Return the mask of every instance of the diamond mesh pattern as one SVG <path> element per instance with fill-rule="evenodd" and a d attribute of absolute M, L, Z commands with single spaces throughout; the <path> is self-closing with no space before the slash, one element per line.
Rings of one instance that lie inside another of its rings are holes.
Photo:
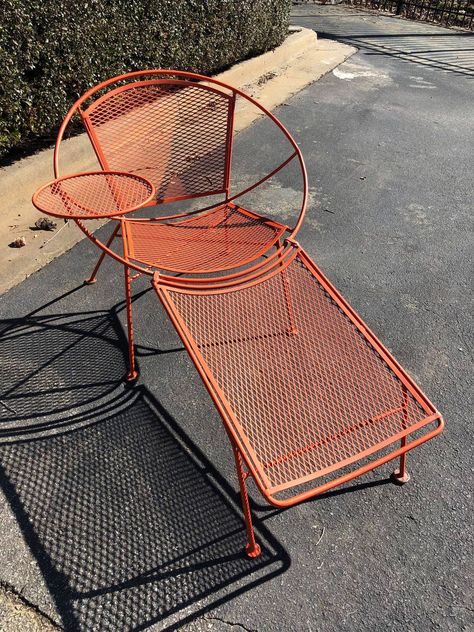
<path fill-rule="evenodd" d="M 55 424 L 55 436 L 42 436 L 34 440 L 0 442 L 0 460 L 2 487 L 21 519 L 25 539 L 39 561 L 47 565 L 44 579 L 61 617 L 61 627 L 72 632 L 128 632 L 149 629 L 168 630 L 189 619 L 190 614 L 201 614 L 203 599 L 208 604 L 218 603 L 223 590 L 248 590 L 255 585 L 255 573 L 259 579 L 274 577 L 284 564 L 278 543 L 261 528 L 262 556 L 252 560 L 241 554 L 243 527 L 241 516 L 230 501 L 229 490 L 211 463 L 199 456 L 193 444 L 180 441 L 164 413 L 156 409 L 145 390 L 127 398 L 125 394 L 112 402 L 109 414 L 99 405 L 88 415 L 81 413 L 84 425 L 71 432 L 59 432 Z M 17 632 L 44 631 L 43 626 L 8 626 Z M 0 614 L 0 630 L 6 632 L 4 617 Z M 64 423 L 68 418 L 66 414 L 58 419 Z"/>
<path fill-rule="evenodd" d="M 130 255 L 134 260 L 166 270 L 184 272 L 208 272 L 231 268 L 247 260 L 254 259 L 273 245 L 286 229 L 261 218 L 250 216 L 232 206 L 225 206 L 204 214 L 178 223 L 126 222 L 127 242 Z"/>
<path fill-rule="evenodd" d="M 232 291 L 186 293 L 167 287 L 164 291 L 176 308 L 209 367 L 206 371 L 214 377 L 224 394 L 274 491 L 323 475 L 378 449 L 381 443 L 428 416 L 410 393 L 406 394 L 402 383 L 370 343 L 332 298 L 299 256 L 282 271 L 256 284 Z"/>
<path fill-rule="evenodd" d="M 156 187 L 158 201 L 223 191 L 225 187 L 228 123 L 231 101 L 226 94 L 220 94 L 186 82 L 176 85 L 152 82 L 144 83 L 113 91 L 104 98 L 97 100 L 85 113 L 86 122 L 92 127 L 106 162 L 103 168 L 126 171 L 144 176 Z"/>
<path fill-rule="evenodd" d="M 126 213 L 137 208 L 147 201 L 152 193 L 152 188 L 149 183 L 141 178 L 128 174 L 91 173 L 66 177 L 51 183 L 37 192 L 33 197 L 33 201 L 40 210 L 52 215 L 64 217 L 103 217 Z"/>

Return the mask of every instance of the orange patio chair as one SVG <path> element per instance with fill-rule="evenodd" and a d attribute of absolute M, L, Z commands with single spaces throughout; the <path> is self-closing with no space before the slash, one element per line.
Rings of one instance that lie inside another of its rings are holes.
<path fill-rule="evenodd" d="M 128 73 L 103 82 L 86 92 L 69 110 L 59 130 L 54 153 L 54 174 L 56 179 L 61 177 L 61 149 L 64 136 L 73 123 L 81 123 L 88 135 L 102 171 L 114 174 L 113 178 L 97 175 L 86 179 L 80 174 L 66 177 L 61 185 L 47 184 L 33 197 L 33 203 L 41 210 L 54 208 L 57 215 L 74 219 L 81 230 L 103 251 L 87 283 L 93 283 L 106 252 L 124 265 L 130 357 L 129 380 L 137 378 L 134 357 L 130 282 L 132 269 L 139 274 L 152 274 L 156 269 L 189 275 L 218 272 L 245 266 L 271 249 L 285 236 L 295 235 L 303 220 L 307 198 L 307 178 L 303 158 L 296 143 L 281 122 L 252 97 L 219 81 L 192 73 L 172 70 L 151 70 Z M 286 153 L 271 170 L 242 189 L 232 191 L 231 184 L 235 113 L 240 101 L 249 104 L 271 121 L 285 142 Z M 295 223 L 291 227 L 264 217 L 238 203 L 240 199 L 261 186 L 293 161 L 297 162 L 302 184 L 299 208 L 295 210 Z M 138 207 L 181 203 L 199 198 L 208 200 L 201 208 L 139 219 L 129 214 Z M 103 244 L 84 223 L 84 219 L 117 218 L 110 239 Z M 58 208 L 58 186 L 75 194 L 82 188 L 91 204 Z M 142 186 L 143 200 L 129 199 L 123 190 L 133 181 L 120 173 L 134 175 L 134 195 Z M 122 254 L 113 251 L 110 245 L 118 237 L 122 237 Z M 121 190 L 122 199 L 113 199 L 112 184 Z"/>
<path fill-rule="evenodd" d="M 400 462 L 393 478 L 399 483 L 407 482 L 406 453 L 440 433 L 445 425 L 440 414 L 294 239 L 303 219 L 307 195 L 306 173 L 300 150 L 283 125 L 270 113 L 258 106 L 288 140 L 291 150 L 275 168 L 236 194 L 231 193 L 230 181 L 235 103 L 237 96 L 259 104 L 236 89 L 201 76 L 173 71 L 151 71 L 114 78 L 89 91 L 70 110 L 61 128 L 55 154 L 55 175 L 59 176 L 59 149 L 64 130 L 75 113 L 83 120 L 103 171 L 60 177 L 38 190 L 33 199 L 38 208 L 50 214 L 72 218 L 103 251 L 89 281 L 92 282 L 106 252 L 124 265 L 130 352 L 130 378 L 135 377 L 129 269 L 151 276 L 157 294 L 189 354 L 221 416 L 233 448 L 247 530 L 247 554 L 253 558 L 261 552 L 254 534 L 245 480 L 250 475 L 267 501 L 278 507 L 294 506 L 398 457 Z M 258 187 L 296 159 L 302 176 L 302 200 L 297 221 L 291 228 L 239 205 L 237 199 Z M 217 195 L 224 199 L 201 208 L 164 217 L 136 218 L 131 214 L 140 207 Z M 112 217 L 116 223 L 109 241 L 104 244 L 84 225 L 85 218 Z M 122 254 L 111 250 L 112 241 L 120 235 L 123 243 Z"/>

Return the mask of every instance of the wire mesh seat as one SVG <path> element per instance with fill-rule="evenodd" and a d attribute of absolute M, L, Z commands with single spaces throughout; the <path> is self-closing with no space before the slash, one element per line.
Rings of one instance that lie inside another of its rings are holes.
<path fill-rule="evenodd" d="M 262 255 L 275 245 L 285 232 L 285 227 L 231 203 L 228 203 L 197 216 L 193 216 L 177 222 L 148 222 L 128 220 L 122 223 L 122 231 L 125 236 L 126 258 L 152 267 L 181 273 L 192 274 L 216 272 L 237 267 Z"/>
<path fill-rule="evenodd" d="M 221 416 L 233 449 L 248 537 L 247 554 L 253 558 L 261 552 L 254 534 L 246 483 L 250 475 L 267 501 L 283 508 L 316 496 L 399 456 L 400 462 L 394 477 L 399 484 L 408 481 L 405 453 L 440 433 L 445 425 L 440 414 L 294 239 L 302 223 L 307 201 L 307 177 L 301 152 L 287 130 L 271 113 L 239 90 L 202 76 L 176 71 L 144 71 L 113 78 L 88 91 L 69 111 L 60 129 L 54 159 L 56 180 L 41 188 L 32 199 L 39 210 L 74 219 L 83 232 L 103 251 L 88 282 L 93 282 L 106 253 L 124 265 L 129 343 L 129 379 L 136 378 L 131 303 L 131 270 L 151 276 L 156 293 L 187 350 Z M 236 193 L 231 188 L 232 150 L 237 96 L 254 104 L 276 127 L 290 145 L 290 152 L 273 168 Z M 241 200 L 294 161 L 299 165 L 302 184 L 301 203 L 291 227 L 248 208 Z M 59 177 L 59 156 L 64 133 L 74 116 L 78 116 L 84 125 L 100 165 L 102 172 Z M 206 205 L 167 215 L 139 217 L 131 213 L 140 208 L 184 202 L 208 197 Z M 115 223 L 109 240 L 104 244 L 83 222 L 94 217 L 111 217 Z M 122 253 L 111 248 L 116 237 L 122 238 Z"/>

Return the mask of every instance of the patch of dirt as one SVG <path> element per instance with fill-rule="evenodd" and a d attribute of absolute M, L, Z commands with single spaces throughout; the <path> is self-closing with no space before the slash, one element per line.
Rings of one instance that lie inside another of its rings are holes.
<path fill-rule="evenodd" d="M 61 629 L 48 619 L 23 601 L 16 595 L 12 592 L 0 586 L 0 632 L 56 632 Z"/>

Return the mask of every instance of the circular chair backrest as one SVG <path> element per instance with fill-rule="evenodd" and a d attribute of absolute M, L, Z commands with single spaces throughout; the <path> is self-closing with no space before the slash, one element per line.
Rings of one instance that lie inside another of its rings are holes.
<path fill-rule="evenodd" d="M 214 79 L 188 72 L 172 70 L 150 70 L 134 72 L 112 78 L 92 88 L 76 101 L 67 114 L 59 130 L 54 155 L 55 178 L 60 176 L 60 156 L 61 142 L 73 117 L 79 116 L 85 128 L 102 169 L 128 172 L 143 176 L 155 186 L 158 195 L 150 204 L 161 204 L 222 194 L 223 200 L 205 207 L 207 209 L 238 198 L 257 188 L 294 160 L 298 161 L 302 179 L 301 203 L 289 235 L 294 237 L 303 220 L 307 199 L 307 178 L 303 158 L 297 144 L 280 121 L 256 100 L 240 90 Z M 270 171 L 235 193 L 230 190 L 235 112 L 237 98 L 245 100 L 273 122 L 290 145 L 290 153 Z M 167 219 L 200 212 L 203 208 L 187 213 L 168 215 Z"/>

